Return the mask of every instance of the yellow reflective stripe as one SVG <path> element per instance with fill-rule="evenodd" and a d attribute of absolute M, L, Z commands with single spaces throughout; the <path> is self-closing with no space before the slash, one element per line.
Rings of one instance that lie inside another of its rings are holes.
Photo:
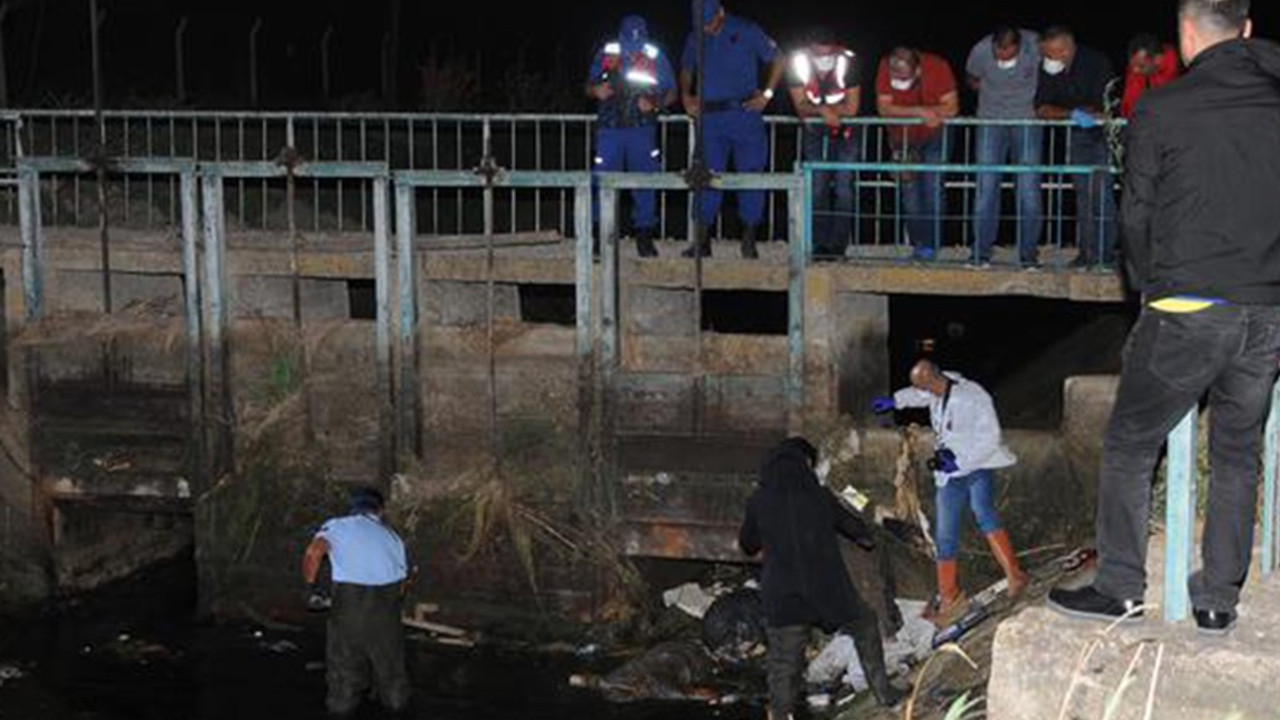
<path fill-rule="evenodd" d="M 1193 298 L 1169 297 L 1149 303 L 1150 308 L 1163 312 L 1181 314 L 1197 313 L 1208 309 L 1216 305 L 1215 301 Z"/>

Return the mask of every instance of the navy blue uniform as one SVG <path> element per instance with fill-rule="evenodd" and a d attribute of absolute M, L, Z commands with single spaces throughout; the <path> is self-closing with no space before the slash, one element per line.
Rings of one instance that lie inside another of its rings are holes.
<path fill-rule="evenodd" d="M 737 172 L 760 172 L 766 169 L 768 158 L 768 141 L 762 114 L 742 108 L 742 104 L 760 90 L 760 65 L 774 62 L 778 52 L 777 44 L 754 22 L 726 14 L 723 26 L 717 34 L 706 34 L 704 87 L 697 89 L 703 100 L 705 157 L 708 169 L 717 172 L 726 171 L 731 157 Z M 746 226 L 758 226 L 764 219 L 765 193 L 761 191 L 744 191 L 739 194 L 739 215 Z M 722 197 L 720 190 L 705 190 L 703 194 L 699 217 L 704 226 L 712 226 L 718 214 Z M 682 59 L 682 69 L 697 72 L 697 33 L 691 33 L 686 42 Z"/>
<path fill-rule="evenodd" d="M 640 97 L 646 97 L 656 106 L 661 107 L 667 95 L 675 89 L 674 71 L 666 56 L 655 43 L 628 41 L 624 38 L 608 42 L 597 51 L 590 68 L 588 85 L 610 84 L 614 92 L 612 97 L 598 103 L 597 151 L 594 160 L 594 171 L 601 172 L 632 171 L 637 172 L 661 172 L 662 166 L 658 143 L 656 114 L 642 112 L 638 106 Z M 655 228 L 658 222 L 654 190 L 637 190 L 632 192 L 634 227 L 638 230 Z"/>

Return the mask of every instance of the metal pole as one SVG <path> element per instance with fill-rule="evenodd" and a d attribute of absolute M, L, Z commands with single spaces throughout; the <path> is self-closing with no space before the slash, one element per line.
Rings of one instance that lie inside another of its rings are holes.
<path fill-rule="evenodd" d="M 333 26 L 331 24 L 326 27 L 321 39 L 321 75 L 322 95 L 326 105 L 327 106 L 331 98 L 331 83 L 330 50 L 333 32 Z"/>
<path fill-rule="evenodd" d="M 392 361 L 390 327 L 390 280 L 391 274 L 388 190 L 388 180 L 384 176 L 373 180 L 373 204 L 376 322 L 375 336 L 377 363 L 376 367 L 380 436 L 380 480 L 389 478 L 395 469 L 394 425 L 391 387 Z"/>
<path fill-rule="evenodd" d="M 710 228 L 704 225 L 701 214 L 706 184 L 709 180 L 705 147 L 705 78 L 706 38 L 704 16 L 705 0 L 696 0 L 694 21 L 697 52 L 696 82 L 697 112 L 695 120 L 695 146 L 693 176 L 695 184 L 694 202 L 695 232 L 696 242 L 705 242 L 707 249 L 711 244 L 709 236 Z M 693 412 L 693 430 L 696 435 L 702 435 L 705 397 L 705 381 L 703 367 L 703 334 L 702 330 L 704 274 L 703 253 L 700 248 L 695 254 L 695 281 L 694 324 L 695 342 Z"/>
<path fill-rule="evenodd" d="M 1264 491 L 1262 569 L 1264 575 L 1269 575 L 1280 568 L 1280 556 L 1276 553 L 1280 548 L 1280 528 L 1276 527 L 1280 519 L 1280 509 L 1278 505 L 1280 489 L 1277 485 L 1277 470 L 1280 435 L 1280 382 L 1273 387 L 1271 411 L 1266 427 L 1264 441 Z"/>
<path fill-rule="evenodd" d="M 186 82 L 185 36 L 188 23 L 188 16 L 183 16 L 179 21 L 174 34 L 176 90 L 177 100 L 179 105 L 185 104 L 187 96 Z"/>
<path fill-rule="evenodd" d="M 4 29 L 11 6 L 8 2 L 0 4 L 0 107 L 10 107 L 9 97 L 7 63 L 4 41 Z"/>
<path fill-rule="evenodd" d="M 418 404 L 417 385 L 417 292 L 415 268 L 414 241 L 416 234 L 415 188 L 397 181 L 395 188 L 396 206 L 397 257 L 399 269 L 398 285 L 400 300 L 400 314 L 399 335 L 400 349 L 398 427 L 398 451 L 402 457 L 410 453 L 416 456 L 420 455 L 416 416 Z"/>
<path fill-rule="evenodd" d="M 187 379 L 189 395 L 190 420 L 192 428 L 190 473 L 193 479 L 202 478 L 205 429 L 203 404 L 204 386 L 201 362 L 202 352 L 202 334 L 198 244 L 199 234 L 198 191 L 196 173 L 192 170 L 183 172 L 180 177 L 186 331 L 188 344 L 187 351 Z"/>
<path fill-rule="evenodd" d="M 257 38 L 263 23 L 262 17 L 257 17 L 254 22 L 251 29 L 249 40 L 249 68 L 250 75 L 249 79 L 250 101 L 251 107 L 259 108 L 258 62 Z"/>
<path fill-rule="evenodd" d="M 103 112 L 103 93 L 101 72 L 100 39 L 101 26 L 105 18 L 105 13 L 99 13 L 98 0 L 90 0 L 91 41 L 94 103 L 95 119 L 98 129 L 97 185 L 101 256 L 103 304 L 104 313 L 109 315 L 112 311 L 111 267 L 109 243 L 108 214 L 106 199 L 106 170 L 105 165 L 108 153 L 105 123 Z"/>
<path fill-rule="evenodd" d="M 1188 582 L 1191 570 L 1194 547 L 1197 489 L 1197 430 L 1198 408 L 1193 407 L 1168 437 L 1166 536 L 1166 564 L 1163 594 L 1163 614 L 1166 622 L 1180 622 L 1189 615 Z"/>

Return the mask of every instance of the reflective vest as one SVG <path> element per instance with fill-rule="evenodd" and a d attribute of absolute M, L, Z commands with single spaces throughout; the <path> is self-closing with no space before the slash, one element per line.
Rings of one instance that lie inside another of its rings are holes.
<path fill-rule="evenodd" d="M 849 86 L 849 76 L 854 64 L 855 54 L 846 48 L 836 45 L 814 45 L 794 53 L 792 57 L 792 71 L 797 82 L 802 86 L 807 97 L 814 105 L 838 105 L 845 101 Z"/>
<path fill-rule="evenodd" d="M 622 79 L 630 89 L 642 94 L 656 90 L 659 84 L 657 60 L 661 51 L 653 44 L 645 43 L 640 50 L 624 54 L 621 42 L 613 41 L 604 46 L 603 71 L 609 80 L 618 73 L 623 73 Z"/>

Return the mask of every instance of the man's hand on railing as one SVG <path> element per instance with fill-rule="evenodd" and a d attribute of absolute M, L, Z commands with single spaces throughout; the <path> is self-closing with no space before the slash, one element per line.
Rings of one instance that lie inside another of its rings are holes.
<path fill-rule="evenodd" d="M 841 119 L 839 114 L 835 107 L 826 105 L 818 106 L 818 111 L 824 122 L 827 127 L 833 130 L 838 130 L 841 126 Z"/>
<path fill-rule="evenodd" d="M 597 101 L 606 101 L 613 97 L 614 93 L 612 85 L 606 82 L 602 82 L 591 87 L 591 94 Z"/>
<path fill-rule="evenodd" d="M 1071 111 L 1070 119 L 1077 125 L 1082 128 L 1088 129 L 1097 127 L 1099 123 L 1098 119 L 1090 112 L 1081 108 L 1077 108 Z"/>

